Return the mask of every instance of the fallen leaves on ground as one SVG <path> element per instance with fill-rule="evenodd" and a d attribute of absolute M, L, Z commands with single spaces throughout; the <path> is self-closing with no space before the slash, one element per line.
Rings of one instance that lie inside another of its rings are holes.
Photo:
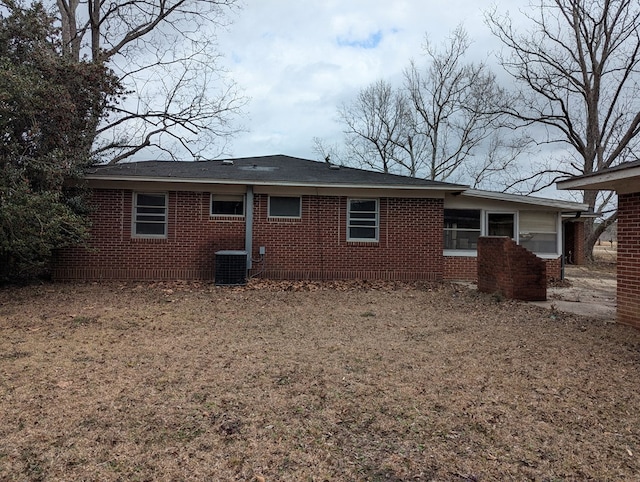
<path fill-rule="evenodd" d="M 244 287 L 220 287 L 210 283 L 95 283 L 46 285 L 0 289 L 0 480 L 197 480 L 314 481 L 337 480 L 632 480 L 640 471 L 640 420 L 636 415 L 640 400 L 640 331 L 486 295 L 458 285 L 433 283 L 272 281 L 252 280 Z"/>

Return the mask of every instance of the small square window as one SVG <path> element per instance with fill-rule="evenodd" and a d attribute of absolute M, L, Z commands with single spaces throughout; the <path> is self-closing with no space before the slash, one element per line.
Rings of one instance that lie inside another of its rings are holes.
<path fill-rule="evenodd" d="M 240 195 L 211 195 L 211 216 L 244 216 L 244 196 Z"/>
<path fill-rule="evenodd" d="M 133 236 L 137 237 L 162 238 L 166 237 L 167 233 L 167 193 L 134 193 L 133 220 Z"/>
<path fill-rule="evenodd" d="M 269 203 L 268 216 L 272 217 L 301 218 L 301 197 L 269 196 Z"/>
<path fill-rule="evenodd" d="M 378 199 L 350 199 L 348 202 L 348 214 L 347 219 L 348 241 L 378 241 L 378 234 L 379 230 L 378 221 Z"/>

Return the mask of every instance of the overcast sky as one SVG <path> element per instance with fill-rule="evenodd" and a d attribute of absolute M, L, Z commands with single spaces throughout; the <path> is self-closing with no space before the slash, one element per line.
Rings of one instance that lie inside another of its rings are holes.
<path fill-rule="evenodd" d="M 342 141 L 341 126 L 335 117 L 338 106 L 353 99 L 360 89 L 379 79 L 400 83 L 403 70 L 411 59 L 420 60 L 426 33 L 434 44 L 442 43 L 456 26 L 462 24 L 473 41 L 472 54 L 479 59 L 492 61 L 490 53 L 500 48 L 484 23 L 484 12 L 495 5 L 500 12 L 510 11 L 515 18 L 525 0 L 245 0 L 243 8 L 235 17 L 227 32 L 220 32 L 220 44 L 232 77 L 250 100 L 243 123 L 247 131 L 237 136 L 228 149 L 233 157 L 285 154 L 313 159 L 317 157 L 313 150 L 313 137 L 320 137 L 331 143 Z"/>

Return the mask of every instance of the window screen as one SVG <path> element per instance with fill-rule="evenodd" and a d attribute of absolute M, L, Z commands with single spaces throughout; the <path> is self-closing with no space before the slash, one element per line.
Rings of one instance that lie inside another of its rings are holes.
<path fill-rule="evenodd" d="M 378 200 L 374 199 L 350 199 L 348 205 L 348 216 L 347 225 L 348 233 L 348 240 L 378 241 Z"/>
<path fill-rule="evenodd" d="M 481 233 L 481 211 L 468 209 L 444 209 L 444 249 L 453 250 L 476 250 L 478 239 Z"/>
<path fill-rule="evenodd" d="M 269 196 L 269 217 L 288 217 L 297 218 L 301 217 L 301 197 Z"/>
<path fill-rule="evenodd" d="M 515 215 L 512 213 L 488 213 L 487 218 L 488 236 L 507 236 L 515 239 Z"/>
<path fill-rule="evenodd" d="M 554 212 L 537 212 L 521 211 L 519 221 L 519 244 L 531 251 L 535 253 L 548 254 L 554 254 L 558 251 L 557 214 Z"/>
<path fill-rule="evenodd" d="M 134 218 L 133 235 L 141 237 L 165 237 L 167 233 L 167 195 L 164 193 L 134 193 Z"/>
<path fill-rule="evenodd" d="M 244 216 L 244 196 L 240 195 L 228 195 L 224 196 L 218 195 L 212 195 L 211 202 L 211 216 Z"/>

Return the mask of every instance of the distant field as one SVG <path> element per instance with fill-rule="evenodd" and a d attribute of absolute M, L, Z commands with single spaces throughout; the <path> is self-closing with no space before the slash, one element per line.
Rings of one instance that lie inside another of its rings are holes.
<path fill-rule="evenodd" d="M 598 261 L 613 263 L 617 262 L 617 242 L 615 241 L 612 243 L 607 241 L 595 246 L 594 249 L 594 258 Z"/>

